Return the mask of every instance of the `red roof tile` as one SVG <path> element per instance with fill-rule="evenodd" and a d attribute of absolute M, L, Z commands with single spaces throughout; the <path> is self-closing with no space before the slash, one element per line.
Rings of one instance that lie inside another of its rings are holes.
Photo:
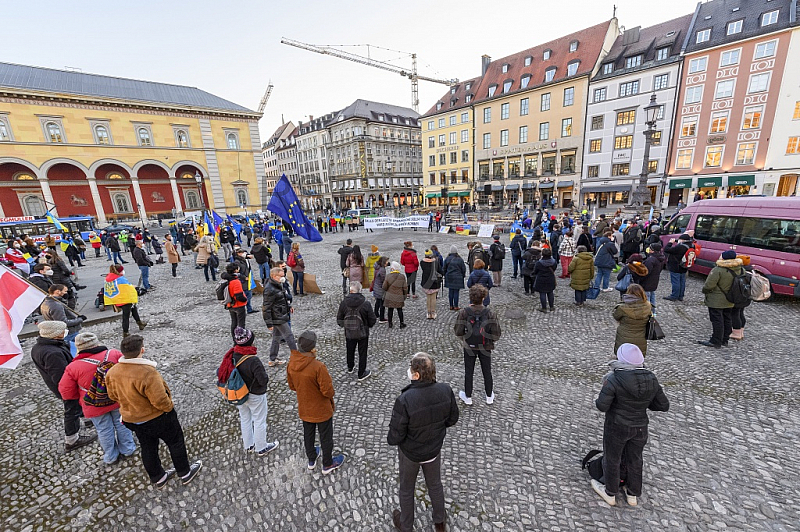
<path fill-rule="evenodd" d="M 481 77 L 477 77 L 471 79 L 462 81 L 452 87 L 433 105 L 431 109 L 424 114 L 423 117 L 456 110 L 471 105 L 477 96 Z M 472 101 L 466 103 L 466 96 L 472 94 Z M 441 103 L 441 109 L 436 110 L 439 103 Z M 455 92 L 451 93 L 452 88 L 455 88 Z M 466 89 L 469 85 L 469 90 Z"/>

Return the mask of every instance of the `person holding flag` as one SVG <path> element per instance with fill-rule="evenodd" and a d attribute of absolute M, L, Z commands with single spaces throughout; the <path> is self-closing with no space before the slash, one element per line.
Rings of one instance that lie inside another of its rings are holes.
<path fill-rule="evenodd" d="M 6 260 L 12 262 L 16 268 L 23 272 L 26 276 L 30 274 L 30 266 L 34 261 L 30 254 L 22 251 L 22 247 L 20 241 L 14 241 L 13 246 L 9 246 L 6 251 L 5 256 Z"/>
<path fill-rule="evenodd" d="M 110 265 L 109 272 L 105 279 L 105 283 L 103 293 L 105 306 L 113 305 L 122 312 L 122 318 L 123 338 L 129 337 L 129 325 L 131 314 L 141 330 L 148 324 L 140 319 L 137 306 L 138 302 L 138 294 L 135 287 L 124 277 L 124 270 L 122 265 Z"/>
<path fill-rule="evenodd" d="M 258 312 L 251 307 L 252 291 L 256 286 L 255 281 L 252 274 L 252 270 L 248 259 L 253 258 L 253 256 L 248 254 L 246 250 L 241 248 L 237 248 L 234 257 L 234 263 L 239 266 L 238 276 L 245 294 L 247 297 L 246 310 L 247 314 Z"/>
<path fill-rule="evenodd" d="M 309 241 L 314 242 L 322 241 L 322 237 L 312 222 L 308 219 L 301 206 L 298 198 L 285 174 L 284 174 L 275 186 L 273 190 L 273 195 L 267 207 L 267 209 L 274 213 L 290 226 L 296 234 Z"/>
<path fill-rule="evenodd" d="M 23 350 L 19 341 L 18 335 L 22 330 L 26 318 L 37 309 L 46 296 L 34 286 L 26 282 L 8 268 L 0 264 L 0 311 L 5 318 L 5 326 L 0 328 L 0 368 L 7 369 L 15 369 L 23 357 Z M 66 325 L 62 323 L 59 333 L 65 333 Z M 46 265 L 42 265 L 41 271 L 45 269 Z"/>

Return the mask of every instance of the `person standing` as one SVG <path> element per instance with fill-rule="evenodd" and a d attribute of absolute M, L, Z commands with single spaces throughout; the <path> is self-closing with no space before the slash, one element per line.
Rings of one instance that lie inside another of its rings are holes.
<path fill-rule="evenodd" d="M 347 267 L 347 261 L 349 257 L 353 250 L 352 243 L 352 239 L 347 239 L 346 244 L 340 248 L 337 252 L 340 256 L 340 270 L 342 273 L 342 291 L 345 296 L 348 292 L 347 286 L 348 278 L 344 276 L 344 271 Z"/>
<path fill-rule="evenodd" d="M 385 316 L 385 311 L 384 302 L 385 292 L 383 286 L 387 273 L 387 269 L 389 258 L 382 255 L 375 264 L 373 282 L 372 281 L 373 292 L 373 296 L 375 300 L 374 307 L 374 312 L 378 318 L 378 323 L 387 323 L 388 321 Z"/>
<path fill-rule="evenodd" d="M 106 385 L 109 399 L 119 403 L 122 422 L 126 427 L 137 435 L 141 448 L 142 462 L 151 482 L 156 488 L 161 489 L 177 473 L 184 485 L 190 484 L 202 467 L 202 461 L 198 460 L 192 464 L 189 463 L 183 432 L 172 399 L 170 390 L 163 378 L 157 370 L 157 362 L 143 358 L 145 351 L 143 338 L 137 334 L 123 339 L 120 346 L 123 356 L 106 374 Z M 160 439 L 168 446 L 174 469 L 164 470 L 159 456 L 158 449 Z"/>
<path fill-rule="evenodd" d="M 233 253 L 233 243 L 236 242 L 236 237 L 230 224 L 226 223 L 220 230 L 219 237 L 219 241 L 223 250 L 225 261 L 229 261 Z"/>
<path fill-rule="evenodd" d="M 33 267 L 33 273 L 29 276 L 28 281 L 32 284 L 36 286 L 45 293 L 49 293 L 49 288 L 54 284 L 52 280 L 53 271 L 49 264 L 43 263 L 36 263 Z"/>
<path fill-rule="evenodd" d="M 308 461 L 307 468 L 312 472 L 315 468 L 320 455 L 322 455 L 322 474 L 327 475 L 343 465 L 345 458 L 342 454 L 333 457 L 333 428 L 332 417 L 335 409 L 334 398 L 335 393 L 330 375 L 325 364 L 316 358 L 317 352 L 316 344 L 318 336 L 312 331 L 304 331 L 298 338 L 297 347 L 292 351 L 287 371 L 287 383 L 290 389 L 297 394 L 298 414 L 303 423 L 304 445 Z M 320 446 L 315 446 L 316 432 L 319 432 Z"/>
<path fill-rule="evenodd" d="M 288 255 L 286 261 L 292 272 L 293 276 L 293 294 L 297 296 L 304 297 L 305 295 L 303 288 L 305 265 L 304 260 L 299 251 L 299 244 L 294 242 L 291 246 L 291 250 Z M 286 235 L 284 242 L 289 238 Z"/>
<path fill-rule="evenodd" d="M 671 239 L 664 248 L 664 253 L 667 258 L 667 268 L 670 272 L 671 294 L 663 299 L 670 301 L 683 301 L 685 294 L 686 278 L 688 271 L 683 260 L 689 250 L 693 245 L 692 237 L 685 233 L 680 235 L 678 239 Z"/>
<path fill-rule="evenodd" d="M 404 244 L 404 248 L 401 254 L 400 264 L 403 266 L 406 275 L 409 292 L 412 295 L 413 299 L 417 299 L 416 290 L 416 282 L 417 272 L 419 269 L 419 259 L 411 241 L 406 241 Z"/>
<path fill-rule="evenodd" d="M 594 286 L 604 292 L 609 292 L 614 289 L 609 287 L 609 283 L 611 272 L 616 265 L 615 255 L 617 254 L 617 249 L 610 239 L 610 231 L 607 230 L 605 234 L 597 240 L 598 248 L 594 260 L 594 264 L 597 269 L 597 274 L 594 282 Z"/>
<path fill-rule="evenodd" d="M 577 253 L 568 266 L 568 271 L 570 278 L 570 286 L 575 292 L 575 305 L 580 306 L 584 305 L 587 299 L 587 293 L 590 286 L 595 275 L 594 266 L 594 258 L 591 252 L 588 251 L 586 247 L 581 245 L 576 248 Z"/>
<path fill-rule="evenodd" d="M 277 448 L 279 443 L 277 440 L 272 442 L 267 442 L 267 387 L 269 379 L 263 364 L 257 355 L 257 349 L 254 345 L 254 336 L 251 330 L 241 327 L 237 327 L 233 334 L 234 346 L 226 352 L 217 371 L 217 382 L 226 383 L 235 368 L 247 387 L 248 392 L 245 402 L 237 406 L 240 419 L 240 425 L 244 450 L 249 453 L 255 453 L 260 457 L 265 456 Z"/>
<path fill-rule="evenodd" d="M 576 248 L 572 229 L 568 229 L 561 241 L 558 249 L 561 263 L 561 273 L 560 278 L 565 278 L 569 277 L 569 266 L 576 252 Z"/>
<path fill-rule="evenodd" d="M 369 331 L 377 322 L 377 318 L 371 306 L 360 292 L 362 288 L 360 282 L 351 280 L 350 285 L 350 292 L 340 304 L 337 314 L 337 324 L 344 328 L 346 343 L 346 360 L 348 373 L 353 373 L 355 365 L 355 352 L 357 347 L 359 352 L 358 369 L 358 380 L 362 381 L 371 375 L 371 371 L 366 367 L 369 335 Z"/>
<path fill-rule="evenodd" d="M 642 492 L 643 460 L 643 450 L 648 440 L 648 410 L 668 412 L 669 402 L 655 375 L 644 367 L 644 357 L 636 345 L 626 343 L 619 346 L 616 353 L 617 359 L 610 363 L 611 371 L 604 377 L 602 388 L 595 402 L 597 409 L 605 414 L 603 437 L 603 468 L 605 484 L 593 479 L 590 486 L 610 506 L 616 506 L 616 496 L 619 491 L 620 470 L 623 460 L 627 472 L 624 490 L 628 505 L 635 507 Z"/>
<path fill-rule="evenodd" d="M 710 340 L 698 340 L 698 344 L 714 348 L 727 347 L 733 329 L 732 318 L 735 302 L 728 300 L 728 295 L 737 276 L 742 275 L 744 271 L 742 259 L 738 258 L 734 250 L 726 250 L 716 262 L 705 281 L 701 292 L 705 295 L 704 303 L 708 308 L 712 329 Z"/>
<path fill-rule="evenodd" d="M 381 257 L 378 246 L 374 245 L 371 245 L 371 251 L 365 260 L 365 264 L 366 278 L 362 285 L 365 286 L 370 286 L 374 278 L 375 269 L 375 265 L 380 258 Z"/>
<path fill-rule="evenodd" d="M 493 236 L 493 242 L 490 247 L 489 251 L 490 259 L 490 269 L 492 273 L 493 281 L 493 285 L 500 287 L 502 280 L 502 269 L 505 256 L 505 245 L 500 242 L 500 236 L 497 234 Z"/>
<path fill-rule="evenodd" d="M 208 235 L 203 235 L 196 246 L 198 251 L 196 260 L 196 264 L 203 268 L 206 282 L 209 282 L 209 272 L 213 281 L 216 281 L 217 268 L 219 264 L 219 260 L 217 256 L 217 247 L 212 237 Z"/>
<path fill-rule="evenodd" d="M 222 280 L 227 281 L 228 298 L 224 303 L 225 307 L 229 312 L 231 323 L 230 329 L 232 338 L 234 337 L 236 328 L 245 328 L 246 318 L 246 311 L 247 297 L 242 285 L 239 275 L 239 264 L 235 262 L 226 264 L 226 271 L 221 274 Z"/>
<path fill-rule="evenodd" d="M 425 253 L 424 257 L 420 264 L 422 272 L 421 283 L 421 287 L 426 295 L 426 299 L 427 319 L 436 319 L 436 301 L 438 293 L 441 287 L 441 281 L 443 273 L 438 261 L 434 256 L 432 251 L 429 248 Z"/>
<path fill-rule="evenodd" d="M 73 341 L 80 331 L 83 323 L 86 319 L 86 316 L 77 314 L 72 308 L 70 308 L 64 298 L 67 296 L 68 288 L 62 284 L 52 284 L 48 290 L 48 296 L 42 302 L 40 306 L 40 311 L 44 320 L 64 322 L 68 329 L 64 341 L 75 353 Z"/>
<path fill-rule="evenodd" d="M 486 265 L 483 260 L 477 258 L 474 264 L 474 269 L 470 275 L 467 282 L 467 287 L 470 288 L 474 285 L 479 284 L 483 285 L 486 289 L 486 296 L 483 305 L 487 307 L 490 303 L 489 291 L 493 286 L 493 282 L 491 274 L 485 269 Z"/>
<path fill-rule="evenodd" d="M 554 293 L 556 286 L 556 278 L 555 276 L 556 262 L 552 255 L 551 249 L 543 249 L 541 259 L 537 261 L 534 267 L 534 274 L 535 280 L 533 286 L 533 290 L 539 293 L 541 306 L 539 312 L 547 312 L 548 303 L 551 312 L 555 311 L 554 304 Z"/>
<path fill-rule="evenodd" d="M 80 404 L 84 417 L 92 422 L 96 430 L 99 442 L 104 452 L 104 464 L 112 465 L 122 458 L 130 457 L 135 451 L 136 447 L 132 432 L 121 424 L 119 404 L 103 398 L 90 404 L 86 402 L 87 398 L 91 399 L 88 393 L 92 386 L 96 371 L 107 363 L 116 364 L 122 356 L 121 352 L 101 345 L 96 335 L 90 332 L 83 332 L 77 336 L 75 342 L 78 354 L 67 366 L 58 385 L 59 392 L 64 400 L 77 400 Z"/>
<path fill-rule="evenodd" d="M 433 511 L 434 530 L 444 532 L 446 519 L 444 492 L 441 476 L 441 452 L 447 428 L 455 425 L 459 418 L 459 410 L 452 390 L 448 384 L 436 382 L 436 369 L 434 359 L 427 353 L 419 352 L 412 357 L 408 371 L 409 385 L 403 388 L 393 407 L 387 439 L 389 445 L 398 446 L 400 510 L 393 510 L 392 518 L 395 528 L 403 532 L 412 532 L 414 520 L 415 487 L 419 469 L 422 468 Z"/>
<path fill-rule="evenodd" d="M 623 344 L 635 344 L 644 357 L 647 353 L 647 325 L 652 312 L 651 304 L 647 300 L 646 292 L 639 284 L 631 283 L 622 298 L 622 303 L 617 304 L 613 312 L 613 317 L 618 323 L 615 340 L 614 353 Z"/>
<path fill-rule="evenodd" d="M 46 385 L 55 396 L 63 402 L 64 412 L 65 452 L 70 452 L 89 444 L 97 439 L 97 434 L 80 436 L 82 409 L 78 399 L 64 399 L 59 390 L 59 384 L 67 367 L 73 359 L 68 344 L 64 341 L 67 331 L 67 324 L 62 321 L 42 321 L 37 324 L 39 331 L 39 336 L 31 351 L 31 358 Z"/>
<path fill-rule="evenodd" d="M 246 306 L 246 310 L 247 314 L 258 312 L 251 307 L 252 295 L 252 289 L 250 288 L 251 272 L 251 266 L 248 260 L 254 256 L 248 254 L 245 249 L 237 247 L 234 252 L 234 261 L 239 267 L 238 274 L 237 274 L 247 299 Z"/>
<path fill-rule="evenodd" d="M 522 256 L 527 248 L 527 238 L 522 234 L 520 229 L 517 229 L 510 245 L 512 254 L 513 274 L 512 278 L 516 279 L 518 276 L 518 269 L 522 269 Z"/>
<path fill-rule="evenodd" d="M 495 398 L 491 368 L 491 353 L 502 334 L 500 325 L 494 312 L 490 309 L 485 307 L 483 303 L 488 297 L 488 290 L 482 285 L 478 284 L 471 287 L 469 292 L 470 306 L 460 311 L 457 316 L 454 328 L 454 333 L 461 341 L 463 349 L 465 368 L 465 381 L 464 390 L 459 392 L 460 399 L 467 405 L 472 405 L 473 380 L 476 357 L 480 363 L 483 376 L 487 404 L 492 405 Z"/>
<path fill-rule="evenodd" d="M 351 287 L 353 283 L 358 283 L 363 286 L 363 284 L 366 278 L 365 269 L 365 261 L 360 249 L 360 246 L 357 245 L 352 248 L 352 251 L 349 255 L 346 262 L 346 268 L 348 268 L 348 277 Z"/>
<path fill-rule="evenodd" d="M 254 241 L 254 245 L 251 249 L 251 253 L 256 260 L 259 268 L 259 274 L 261 279 L 262 285 L 266 283 L 271 265 L 272 258 L 269 246 L 265 244 L 262 237 L 256 237 Z"/>
<path fill-rule="evenodd" d="M 143 247 L 143 240 L 135 240 L 135 247 L 133 251 L 133 258 L 141 273 L 142 285 L 145 291 L 149 291 L 152 287 L 149 281 L 149 271 L 153 263 L 149 258 Z"/>
<path fill-rule="evenodd" d="M 534 294 L 535 273 L 536 265 L 541 258 L 542 250 L 539 241 L 532 241 L 531 244 L 522 255 L 523 263 L 521 270 L 521 274 L 523 278 L 523 282 L 525 294 Z"/>
<path fill-rule="evenodd" d="M 464 261 L 457 252 L 457 246 L 451 244 L 450 252 L 443 265 L 444 277 L 444 284 L 448 291 L 450 310 L 460 310 L 459 303 L 460 290 L 465 289 L 466 266 Z"/>
<path fill-rule="evenodd" d="M 89 233 L 89 241 L 91 246 L 94 250 L 95 254 L 95 258 L 100 258 L 100 249 L 102 244 L 101 239 L 96 232 L 93 231 Z"/>
<path fill-rule="evenodd" d="M 656 307 L 655 298 L 655 293 L 658 287 L 662 270 L 666 262 L 666 258 L 662 251 L 662 246 L 660 242 L 655 242 L 650 245 L 647 250 L 647 255 L 642 264 L 648 269 L 648 274 L 638 282 L 646 292 L 654 312 Z"/>
<path fill-rule="evenodd" d="M 104 305 L 108 306 L 113 305 L 122 312 L 122 319 L 123 339 L 129 335 L 129 320 L 132 315 L 140 330 L 144 329 L 147 323 L 141 320 L 137 307 L 138 303 L 138 295 L 135 288 L 124 276 L 124 268 L 120 265 L 113 264 L 109 266 L 109 272 L 105 279 L 103 295 L 104 299 Z"/>
<path fill-rule="evenodd" d="M 182 278 L 177 275 L 177 267 L 181 260 L 181 256 L 178 252 L 174 242 L 171 234 L 167 234 L 165 238 L 165 247 L 167 255 L 167 259 L 171 266 L 171 272 L 173 278 Z"/>
<path fill-rule="evenodd" d="M 406 278 L 402 272 L 403 266 L 396 262 L 392 262 L 389 269 L 389 274 L 387 275 L 383 284 L 384 296 L 384 305 L 388 310 L 388 327 L 393 328 L 393 313 L 396 309 L 400 322 L 400 329 L 407 327 L 404 321 L 403 309 L 408 293 L 408 286 Z"/>
<path fill-rule="evenodd" d="M 484 264 L 488 264 L 489 258 L 488 254 L 480 242 L 474 242 L 468 254 L 467 265 L 471 274 L 474 269 L 474 265 L 476 260 L 478 259 L 482 260 Z M 468 245 L 469 248 L 469 242 Z"/>
<path fill-rule="evenodd" d="M 275 267 L 270 270 L 270 278 L 264 287 L 262 313 L 263 318 L 269 330 L 273 333 L 269 354 L 270 359 L 268 363 L 270 367 L 285 364 L 284 360 L 277 358 L 281 340 L 285 340 L 290 349 L 298 349 L 290 325 L 291 315 L 294 311 L 288 298 L 284 286 L 286 279 L 283 268 Z"/>

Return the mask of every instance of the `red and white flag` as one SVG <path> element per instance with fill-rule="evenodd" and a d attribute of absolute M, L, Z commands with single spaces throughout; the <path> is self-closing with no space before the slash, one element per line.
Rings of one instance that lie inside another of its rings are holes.
<path fill-rule="evenodd" d="M 4 266 L 0 265 L 0 368 L 9 369 L 15 369 L 21 360 L 23 352 L 19 341 L 18 336 L 24 325 L 25 320 L 41 303 L 45 297 L 41 291 L 31 285 Z"/>

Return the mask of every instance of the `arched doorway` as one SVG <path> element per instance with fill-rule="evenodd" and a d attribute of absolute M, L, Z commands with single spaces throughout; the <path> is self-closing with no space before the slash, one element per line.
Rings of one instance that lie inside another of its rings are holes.
<path fill-rule="evenodd" d="M 178 166 L 175 170 L 175 174 L 179 191 L 179 195 L 184 207 L 184 211 L 198 211 L 202 209 L 204 204 L 206 208 L 210 208 L 211 204 L 209 200 L 208 192 L 206 187 L 208 179 L 207 173 L 202 169 L 194 165 L 188 163 Z M 198 172 L 203 178 L 203 185 L 199 188 L 195 177 Z"/>
<path fill-rule="evenodd" d="M 2 206 L 2 215 L 7 217 L 20 216 L 44 216 L 46 209 L 41 187 L 34 170 L 22 164 L 14 162 L 0 163 L 0 206 Z"/>
<path fill-rule="evenodd" d="M 136 173 L 139 185 L 146 212 L 150 215 L 166 214 L 171 215 L 175 207 L 175 203 L 169 178 L 169 172 L 165 165 L 149 163 L 137 165 Z"/>
<path fill-rule="evenodd" d="M 45 169 L 52 195 L 60 216 L 96 216 L 97 214 L 87 176 L 88 169 L 74 161 L 57 162 Z"/>
<path fill-rule="evenodd" d="M 113 162 L 108 162 L 99 165 L 93 170 L 103 210 L 108 220 L 112 222 L 116 219 L 125 219 L 136 217 L 135 200 L 129 169 L 121 163 Z"/>

